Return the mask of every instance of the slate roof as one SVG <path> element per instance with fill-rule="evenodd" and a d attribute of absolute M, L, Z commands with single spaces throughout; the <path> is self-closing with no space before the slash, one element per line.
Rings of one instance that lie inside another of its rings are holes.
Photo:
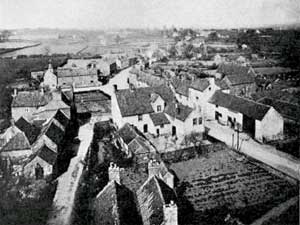
<path fill-rule="evenodd" d="M 48 148 L 46 145 L 42 145 L 44 146 L 39 150 L 37 155 L 42 159 L 51 165 L 54 165 L 56 162 L 57 157 L 57 153 Z"/>
<path fill-rule="evenodd" d="M 19 129 L 25 133 L 26 137 L 27 137 L 30 144 L 33 144 L 36 140 L 41 131 L 41 128 L 32 124 L 22 117 L 20 117 L 15 123 L 15 124 Z"/>
<path fill-rule="evenodd" d="M 66 77 L 70 77 L 87 76 L 97 76 L 97 69 L 92 69 L 74 68 L 57 68 L 57 77 L 59 78 Z"/>
<path fill-rule="evenodd" d="M 49 94 L 43 94 L 39 91 L 26 91 L 22 92 L 19 92 L 15 98 L 13 98 L 12 103 L 12 107 L 38 107 L 47 105 L 51 98 Z"/>
<path fill-rule="evenodd" d="M 123 117 L 129 116 L 140 115 L 144 114 L 153 113 L 154 111 L 151 104 L 151 93 L 156 93 L 161 96 L 163 100 L 167 102 L 171 102 L 173 99 L 173 94 L 171 90 L 171 89 L 166 86 L 159 86 L 155 87 L 151 87 L 139 88 L 133 90 L 127 89 L 119 90 L 116 92 L 116 96 L 117 100 L 121 113 Z"/>
<path fill-rule="evenodd" d="M 237 112 L 239 112 L 251 118 L 259 120 L 262 120 L 271 107 L 251 100 L 233 95 L 227 94 L 220 91 L 216 91 L 209 101 L 211 103 L 231 110 Z"/>
<path fill-rule="evenodd" d="M 128 225 L 141 224 L 137 211 L 137 209 L 134 200 L 133 193 L 127 188 L 123 185 L 120 185 L 114 181 L 110 181 L 96 197 L 94 204 L 94 220 L 95 224 L 100 224 L 113 225 L 117 224 Z"/>
<path fill-rule="evenodd" d="M 157 126 L 166 124 L 170 124 L 170 122 L 164 113 L 153 113 L 149 115 L 151 116 L 150 117 L 154 125 Z"/>
<path fill-rule="evenodd" d="M 255 83 L 255 77 L 250 74 L 246 75 L 229 75 L 224 78 L 225 79 L 227 79 L 230 83 L 230 85 L 235 85 L 248 84 Z"/>
<path fill-rule="evenodd" d="M 5 144 L 1 150 L 1 151 L 5 152 L 14 151 L 23 150 L 27 150 L 31 148 L 30 144 L 24 132 L 20 132 L 22 133 L 18 133 L 13 137 Z"/>
<path fill-rule="evenodd" d="M 300 106 L 287 102 L 269 98 L 266 97 L 259 100 L 257 101 L 260 103 L 271 106 L 283 116 L 284 118 L 296 121 L 300 121 Z"/>
<path fill-rule="evenodd" d="M 55 143 L 58 145 L 60 144 L 64 137 L 64 131 L 62 131 L 59 127 L 54 124 L 54 122 L 51 122 L 45 133 L 45 135 Z"/>
<path fill-rule="evenodd" d="M 172 103 L 168 105 L 167 105 L 164 111 L 164 113 L 165 113 L 172 117 L 180 120 L 184 122 L 193 110 L 193 109 L 180 103 Z M 177 109 L 176 107 L 177 104 Z"/>
<path fill-rule="evenodd" d="M 163 208 L 163 204 L 168 204 L 172 201 L 176 202 L 176 195 L 174 191 L 166 184 L 162 180 L 155 176 L 152 176 L 138 189 L 136 194 L 141 216 L 143 221 L 143 224 L 148 225 L 157 224 L 163 224 L 164 217 Z"/>

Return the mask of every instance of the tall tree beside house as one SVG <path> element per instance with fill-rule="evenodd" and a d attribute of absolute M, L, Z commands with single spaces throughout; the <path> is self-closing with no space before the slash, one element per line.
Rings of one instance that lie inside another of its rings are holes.
<path fill-rule="evenodd" d="M 169 54 L 171 58 L 175 58 L 177 55 L 177 51 L 175 46 L 173 45 L 172 45 L 169 50 Z"/>
<path fill-rule="evenodd" d="M 0 32 L 0 42 L 3 42 L 8 41 L 9 38 L 12 34 L 12 32 L 8 30 L 4 30 Z"/>
<path fill-rule="evenodd" d="M 193 57 L 194 53 L 194 46 L 191 44 L 187 44 L 184 48 L 183 55 L 185 58 L 189 58 L 189 59 Z"/>
<path fill-rule="evenodd" d="M 119 45 L 121 41 L 121 37 L 118 35 L 116 35 L 115 40 L 116 44 L 118 44 Z"/>

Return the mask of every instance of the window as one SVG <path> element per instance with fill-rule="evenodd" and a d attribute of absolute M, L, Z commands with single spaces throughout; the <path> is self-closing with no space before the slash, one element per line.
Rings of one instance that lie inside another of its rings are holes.
<path fill-rule="evenodd" d="M 211 89 L 211 87 L 209 87 L 209 92 Z"/>
<path fill-rule="evenodd" d="M 198 124 L 201 125 L 202 123 L 202 117 L 199 117 L 198 120 Z"/>
<path fill-rule="evenodd" d="M 143 128 L 143 132 L 146 133 L 148 132 L 148 125 L 146 124 L 144 124 Z"/>
<path fill-rule="evenodd" d="M 196 100 L 199 100 L 199 98 L 200 97 L 196 96 Z"/>
<path fill-rule="evenodd" d="M 161 124 L 160 127 L 163 128 L 164 128 L 164 124 Z"/>
<path fill-rule="evenodd" d="M 194 118 L 193 121 L 193 125 L 197 125 L 197 118 Z"/>
<path fill-rule="evenodd" d="M 158 105 L 157 107 L 157 111 L 160 112 L 161 110 L 161 105 Z"/>
<path fill-rule="evenodd" d="M 89 82 L 94 83 L 94 81 L 92 80 Z"/>
<path fill-rule="evenodd" d="M 143 120 L 143 116 L 142 115 L 138 115 L 138 121 L 142 121 Z"/>

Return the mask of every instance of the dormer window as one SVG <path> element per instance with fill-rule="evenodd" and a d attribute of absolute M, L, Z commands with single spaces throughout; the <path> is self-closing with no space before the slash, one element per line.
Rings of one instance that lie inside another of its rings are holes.
<path fill-rule="evenodd" d="M 143 120 L 143 116 L 142 115 L 138 115 L 138 121 L 142 121 Z"/>

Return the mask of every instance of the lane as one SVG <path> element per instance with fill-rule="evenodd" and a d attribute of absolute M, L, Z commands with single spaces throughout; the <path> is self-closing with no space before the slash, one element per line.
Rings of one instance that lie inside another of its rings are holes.
<path fill-rule="evenodd" d="M 279 151 L 274 147 L 269 145 L 261 144 L 246 136 L 240 133 L 239 140 L 240 145 L 238 150 L 243 153 L 276 169 L 296 179 L 300 180 L 300 161 L 290 155 L 283 152 Z M 227 144 L 227 145 L 236 149 L 237 137 L 237 133 L 233 130 L 226 126 L 222 126 L 215 121 L 206 121 L 205 125 L 208 129 L 208 135 L 209 135 Z"/>

